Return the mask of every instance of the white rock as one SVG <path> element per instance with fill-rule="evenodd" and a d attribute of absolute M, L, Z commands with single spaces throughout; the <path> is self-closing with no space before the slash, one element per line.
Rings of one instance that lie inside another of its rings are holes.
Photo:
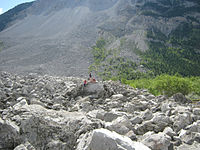
<path fill-rule="evenodd" d="M 22 144 L 20 145 L 18 145 L 17 148 L 16 146 L 14 150 L 29 150 Z"/>
<path fill-rule="evenodd" d="M 112 99 L 122 99 L 124 96 L 121 94 L 115 94 L 117 95 L 112 95 Z"/>
<path fill-rule="evenodd" d="M 163 132 L 164 133 L 170 136 L 171 137 L 175 136 L 176 134 L 171 127 L 166 127 Z"/>
<path fill-rule="evenodd" d="M 27 106 L 28 106 L 27 101 L 24 99 L 22 100 L 18 103 L 13 106 L 13 110 L 16 112 L 25 111 Z"/>
<path fill-rule="evenodd" d="M 80 142 L 76 150 L 150 150 L 150 149 L 141 143 L 137 142 L 134 142 L 129 138 L 125 136 L 122 136 L 116 133 L 117 132 L 112 132 L 108 130 L 104 129 L 96 129 L 96 131 L 95 129 L 90 137 L 89 135 L 89 139 L 91 140 L 85 141 L 85 136 Z M 88 143 L 84 143 L 84 141 L 86 142 Z"/>
<path fill-rule="evenodd" d="M 35 150 L 35 149 L 28 141 L 23 144 L 21 144 L 14 148 L 16 149 L 13 150 Z"/>
<path fill-rule="evenodd" d="M 21 97 L 17 98 L 17 101 L 19 102 L 25 99 L 25 97 Z"/>

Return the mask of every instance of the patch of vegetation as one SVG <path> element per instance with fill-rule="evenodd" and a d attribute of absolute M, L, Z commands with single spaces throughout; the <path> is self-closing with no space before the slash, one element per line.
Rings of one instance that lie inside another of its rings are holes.
<path fill-rule="evenodd" d="M 97 40 L 96 45 L 92 47 L 92 51 L 94 62 L 89 68 L 90 71 L 94 71 L 104 80 L 112 79 L 115 80 L 129 79 L 128 80 L 136 79 L 147 76 L 147 73 L 144 73 L 137 71 L 137 64 L 131 60 L 127 58 L 121 57 L 119 56 L 120 50 L 116 49 L 109 49 L 109 50 L 105 48 L 106 46 L 106 42 L 103 38 L 99 38 L 101 39 Z M 125 39 L 121 39 L 120 44 L 121 42 L 120 47 L 123 47 L 125 43 Z"/>
<path fill-rule="evenodd" d="M 154 17 L 156 18 L 160 16 L 160 15 L 155 12 L 151 10 L 145 10 L 141 12 L 141 15 L 149 16 Z"/>
<path fill-rule="evenodd" d="M 142 59 L 143 59 L 142 64 L 147 68 L 155 73 L 155 75 L 160 75 L 164 73 L 168 74 L 173 75 L 177 73 L 183 76 L 200 76 L 200 55 L 199 51 L 200 45 L 200 28 L 196 27 L 191 24 L 182 24 L 167 37 L 164 36 L 157 31 L 151 30 L 147 33 L 147 37 L 153 39 L 153 40 L 149 42 L 149 50 L 148 50 L 141 55 Z M 159 42 L 154 42 L 157 41 Z"/>
<path fill-rule="evenodd" d="M 183 77 L 176 75 L 172 76 L 165 74 L 152 78 L 145 78 L 137 80 L 123 80 L 123 83 L 128 84 L 133 87 L 136 88 L 144 89 L 148 89 L 150 93 L 154 94 L 155 95 L 159 95 L 163 94 L 168 96 L 172 96 L 172 95 L 180 92 L 181 93 L 185 95 L 194 94 L 192 95 L 197 95 L 198 98 L 200 95 L 200 77 Z"/>
<path fill-rule="evenodd" d="M 178 0 L 159 0 L 158 3 L 151 2 L 147 2 L 141 7 L 142 13 L 142 15 L 156 17 L 166 17 L 168 18 L 180 16 L 184 16 L 186 14 L 193 12 L 200 12 L 199 0 L 193 0 L 197 5 L 190 7 L 184 7 L 183 2 L 184 1 Z"/>

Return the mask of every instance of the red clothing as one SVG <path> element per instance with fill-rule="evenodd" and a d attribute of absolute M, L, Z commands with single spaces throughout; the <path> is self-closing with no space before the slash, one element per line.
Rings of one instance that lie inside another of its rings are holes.
<path fill-rule="evenodd" d="M 87 84 L 87 82 L 88 81 L 84 80 L 84 84 Z"/>

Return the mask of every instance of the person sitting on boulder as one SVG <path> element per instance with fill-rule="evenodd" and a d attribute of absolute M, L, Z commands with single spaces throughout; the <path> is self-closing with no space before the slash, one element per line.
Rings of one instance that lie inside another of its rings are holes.
<path fill-rule="evenodd" d="M 87 81 L 88 80 L 84 80 L 84 87 L 86 87 Z"/>
<path fill-rule="evenodd" d="M 93 83 L 96 83 L 96 79 L 94 77 L 92 80 Z"/>
<path fill-rule="evenodd" d="M 90 71 L 89 76 L 89 78 L 92 78 L 92 75 Z"/>

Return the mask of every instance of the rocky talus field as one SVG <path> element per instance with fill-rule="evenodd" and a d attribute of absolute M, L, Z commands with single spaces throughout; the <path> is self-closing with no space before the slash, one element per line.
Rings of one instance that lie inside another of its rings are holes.
<path fill-rule="evenodd" d="M 89 83 L 86 87 L 83 87 L 83 79 L 72 77 L 66 77 L 40 76 L 36 74 L 29 74 L 24 76 L 20 76 L 4 72 L 0 72 L 0 149 L 3 150 L 93 150 L 185 150 L 200 150 L 200 104 L 191 102 L 180 93 L 175 94 L 173 97 L 159 96 L 157 97 L 151 94 L 146 90 L 135 89 L 117 82 L 109 81 L 93 83 Z"/>

